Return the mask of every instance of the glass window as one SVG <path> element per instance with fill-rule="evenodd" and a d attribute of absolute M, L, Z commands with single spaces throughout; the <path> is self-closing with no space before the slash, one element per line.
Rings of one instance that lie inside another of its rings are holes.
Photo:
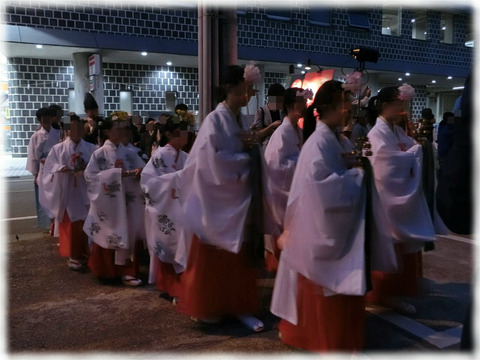
<path fill-rule="evenodd" d="M 385 35 L 397 36 L 401 36 L 401 8 L 384 7 L 382 15 L 382 34 Z"/>
<path fill-rule="evenodd" d="M 415 39 L 422 40 L 426 40 L 427 38 L 427 25 L 428 23 L 427 14 L 425 10 L 418 10 L 413 12 L 413 16 L 411 20 L 412 26 L 412 38 Z"/>
<path fill-rule="evenodd" d="M 367 12 L 365 11 L 360 11 L 357 10 L 353 11 L 348 11 L 348 26 L 361 29 L 365 29 L 369 30 L 370 28 L 370 23 L 367 16 Z"/>
<path fill-rule="evenodd" d="M 309 15 L 309 20 L 311 24 L 317 25 L 330 26 L 330 18 L 331 10 L 327 9 L 311 9 Z"/>
<path fill-rule="evenodd" d="M 453 42 L 453 14 L 446 13 L 442 12 L 441 14 L 440 29 L 440 42 L 443 43 L 452 44 Z"/>

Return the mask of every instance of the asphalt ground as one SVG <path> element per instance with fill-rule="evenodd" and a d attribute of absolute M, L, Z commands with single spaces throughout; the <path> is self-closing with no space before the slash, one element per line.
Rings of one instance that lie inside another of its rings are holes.
<path fill-rule="evenodd" d="M 228 319 L 217 325 L 200 325 L 176 311 L 171 302 L 161 296 L 153 285 L 145 285 L 135 288 L 126 287 L 119 282 L 105 285 L 89 272 L 80 273 L 69 270 L 66 261 L 58 255 L 57 238 L 37 233 L 8 242 L 4 259 L 7 260 L 6 327 L 6 354 L 12 356 L 27 355 L 36 357 L 40 355 L 56 356 L 62 354 L 87 356 L 106 355 L 115 357 L 126 356 L 130 358 L 182 357 L 214 356 L 291 356 L 300 357 L 310 354 L 282 344 L 278 338 L 277 324 L 279 320 L 268 311 L 274 278 L 266 272 L 259 273 L 258 287 L 262 296 L 263 310 L 259 317 L 265 322 L 265 332 L 252 333 L 234 319 Z M 407 317 L 387 309 L 368 307 L 365 312 L 366 337 L 364 351 L 355 355 L 355 358 L 383 358 L 387 356 L 435 355 L 455 355 L 455 358 L 475 355 L 460 350 L 460 337 L 472 289 L 474 240 L 463 237 L 438 238 L 435 250 L 424 254 L 423 294 L 411 302 L 417 307 L 417 314 Z M 143 281 L 147 284 L 148 258 L 145 253 L 141 269 Z"/>

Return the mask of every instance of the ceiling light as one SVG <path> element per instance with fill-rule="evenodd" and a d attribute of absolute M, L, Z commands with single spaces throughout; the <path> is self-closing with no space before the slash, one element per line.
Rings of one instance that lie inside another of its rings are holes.
<path fill-rule="evenodd" d="M 404 76 L 410 76 L 410 73 L 408 72 L 404 74 L 406 75 Z"/>
<path fill-rule="evenodd" d="M 170 62 L 169 60 L 166 64 L 167 66 L 171 66 L 172 64 L 171 60 Z"/>
<path fill-rule="evenodd" d="M 398 79 L 398 81 L 402 81 L 403 80 L 400 76 Z"/>
<path fill-rule="evenodd" d="M 303 70 L 300 72 L 303 74 L 307 73 Z"/>
<path fill-rule="evenodd" d="M 446 26 L 445 26 L 441 28 L 443 29 L 441 30 L 446 30 Z"/>
<path fill-rule="evenodd" d="M 464 86 L 457 86 L 459 87 L 454 87 L 451 89 L 456 90 L 460 90 L 464 89 Z"/>
<path fill-rule="evenodd" d="M 448 76 L 447 79 L 450 80 L 454 77 L 451 76 Z"/>
<path fill-rule="evenodd" d="M 297 66 L 299 68 L 301 68 L 303 65 L 300 63 L 298 63 Z"/>
<path fill-rule="evenodd" d="M 143 56 L 147 56 L 147 52 L 141 52 L 142 57 Z"/>
<path fill-rule="evenodd" d="M 432 83 L 435 84 L 436 82 L 436 80 L 432 80 Z"/>
<path fill-rule="evenodd" d="M 311 61 L 312 60 L 308 59 L 307 63 L 304 69 L 307 70 L 311 70 Z"/>
<path fill-rule="evenodd" d="M 42 49 L 43 47 L 43 45 L 39 44 L 37 44 L 36 47 L 38 49 Z"/>
<path fill-rule="evenodd" d="M 415 23 L 415 19 L 411 19 L 411 23 Z"/>

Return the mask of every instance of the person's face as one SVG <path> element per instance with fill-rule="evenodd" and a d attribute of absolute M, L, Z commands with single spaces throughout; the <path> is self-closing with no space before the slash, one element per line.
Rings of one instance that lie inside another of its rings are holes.
<path fill-rule="evenodd" d="M 397 121 L 397 119 L 401 116 L 404 111 L 404 101 L 397 99 L 399 100 L 396 100 L 384 103 L 383 106 L 381 115 L 387 120 L 390 121 Z"/>
<path fill-rule="evenodd" d="M 338 110 L 338 122 L 337 126 L 345 127 L 347 125 L 351 122 L 353 118 L 352 105 L 352 96 L 348 93 L 343 92 L 342 95 L 342 99 L 339 105 Z"/>
<path fill-rule="evenodd" d="M 187 143 L 188 137 L 188 131 L 186 130 L 181 130 L 178 128 L 171 132 L 166 131 L 166 135 L 169 140 L 170 143 L 175 147 L 182 147 Z"/>
<path fill-rule="evenodd" d="M 49 116 L 42 116 L 40 119 L 40 124 L 46 131 L 50 131 L 51 127 L 51 117 Z"/>
<path fill-rule="evenodd" d="M 107 135 L 109 140 L 115 144 L 119 144 L 121 142 L 122 136 L 122 129 L 119 127 L 115 127 L 114 125 L 114 127 L 108 130 L 107 131 Z"/>
<path fill-rule="evenodd" d="M 306 101 L 304 97 L 302 96 L 297 96 L 295 102 L 291 108 L 289 109 L 288 114 L 293 116 L 300 117 L 304 116 L 304 115 L 306 108 Z"/>
<path fill-rule="evenodd" d="M 236 107 L 243 107 L 247 105 L 250 99 L 254 94 L 253 85 L 248 85 L 244 82 L 246 81 L 241 81 L 240 83 L 230 89 L 229 96 L 231 100 Z"/>
<path fill-rule="evenodd" d="M 84 135 L 84 126 L 82 122 L 78 121 L 72 121 L 70 124 L 70 139 L 77 144 Z"/>
<path fill-rule="evenodd" d="M 271 110 L 280 110 L 283 108 L 283 104 L 284 98 L 283 96 L 268 96 L 268 100 L 269 106 Z"/>

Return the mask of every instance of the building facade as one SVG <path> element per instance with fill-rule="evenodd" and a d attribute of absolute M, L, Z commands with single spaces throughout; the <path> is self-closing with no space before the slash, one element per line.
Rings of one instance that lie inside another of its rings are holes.
<path fill-rule="evenodd" d="M 0 6 L 4 39 L 5 71 L 2 89 L 9 94 L 2 106 L 3 125 L 9 127 L 9 150 L 15 156 L 26 156 L 29 138 L 38 126 L 35 116 L 36 109 L 56 103 L 68 112 L 72 110 L 72 90 L 76 82 L 73 54 L 80 52 L 102 54 L 102 91 L 105 115 L 119 109 L 122 93 L 130 94 L 131 112 L 145 118 L 171 109 L 167 99 L 167 92 L 174 95 L 174 102 L 187 104 L 192 112 L 198 111 L 198 69 L 196 65 L 198 50 L 197 8 L 195 4 L 166 7 L 165 2 L 158 2 L 158 6 L 115 3 L 104 1 L 73 1 L 52 3 L 6 0 Z M 319 8 L 306 1 L 295 2 L 295 6 L 278 9 L 267 8 L 260 0 L 238 7 L 238 55 L 240 62 L 252 60 L 262 65 L 264 76 L 263 91 L 257 102 L 262 105 L 269 85 L 277 81 L 288 86 L 291 75 L 288 67 L 295 64 L 295 72 L 306 71 L 296 64 L 306 64 L 307 60 L 321 68 L 335 68 L 339 78 L 342 70 L 350 71 L 359 64 L 347 52 L 353 47 L 361 46 L 378 49 L 380 56 L 378 63 L 366 63 L 373 89 L 402 82 L 387 74 L 408 73 L 429 76 L 464 80 L 472 69 L 473 49 L 470 45 L 472 16 L 472 9 L 466 8 L 456 10 L 391 8 L 375 7 L 364 9 L 350 9 L 345 7 Z M 425 81 L 414 83 L 417 95 L 412 105 L 412 118 L 417 118 L 424 107 L 434 105 L 437 114 L 448 108 L 459 93 L 451 89 L 435 87 Z M 165 62 L 173 57 L 179 61 L 169 65 Z M 141 57 L 140 52 L 147 52 L 148 56 Z M 43 45 L 42 49 L 33 49 L 37 45 Z"/>

